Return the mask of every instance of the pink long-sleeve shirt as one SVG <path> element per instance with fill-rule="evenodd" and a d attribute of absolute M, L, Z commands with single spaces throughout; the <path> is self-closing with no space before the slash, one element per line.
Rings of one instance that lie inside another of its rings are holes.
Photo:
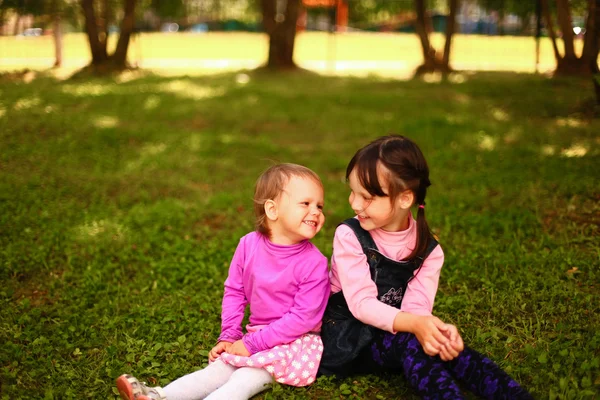
<path fill-rule="evenodd" d="M 341 225 L 335 231 L 330 276 L 332 294 L 342 290 L 351 312 L 356 318 L 365 323 L 386 331 L 394 333 L 393 326 L 394 319 L 398 313 L 398 309 L 379 301 L 377 297 L 377 287 L 371 278 L 368 263 L 356 236 L 349 226 Z M 418 315 L 431 315 L 444 257 L 441 247 L 438 244 L 424 261 L 423 265 L 415 278 L 409 282 L 402 303 L 400 312 L 407 312 Z M 411 216 L 408 229 L 398 232 L 388 232 L 381 229 L 377 229 L 370 232 L 381 253 L 391 259 L 398 261 L 409 255 L 415 245 L 416 239 L 416 222 Z"/>
<path fill-rule="evenodd" d="M 327 258 L 309 241 L 289 246 L 273 244 L 267 237 L 257 232 L 252 232 L 241 238 L 233 257 L 225 284 L 224 296 L 222 303 L 222 327 L 219 340 L 232 342 L 241 339 L 251 354 L 293 341 L 308 332 L 320 330 L 321 322 L 330 292 Z M 244 336 L 241 326 L 247 304 L 251 305 L 247 332 Z"/>

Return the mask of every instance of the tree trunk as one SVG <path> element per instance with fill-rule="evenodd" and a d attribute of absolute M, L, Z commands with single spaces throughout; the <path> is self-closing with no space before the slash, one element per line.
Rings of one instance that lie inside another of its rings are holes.
<path fill-rule="evenodd" d="M 0 34 L 5 34 L 4 25 L 5 27 L 6 10 L 8 9 L 4 8 L 0 8 L 0 27 L 2 27 L 2 29 L 0 29 Z"/>
<path fill-rule="evenodd" d="M 99 40 L 103 49 L 104 47 L 104 52 L 108 54 L 108 41 L 109 19 L 109 11 L 110 9 L 109 0 L 102 0 L 102 9 L 100 13 L 101 17 L 97 18 L 97 27 L 99 34 Z"/>
<path fill-rule="evenodd" d="M 553 46 L 553 50 L 557 64 L 562 58 L 559 52 L 556 41 L 556 35 L 554 29 L 552 18 L 549 7 L 548 0 L 541 0 L 542 9 L 542 13 L 546 22 L 549 37 Z"/>
<path fill-rule="evenodd" d="M 598 74 L 594 77 L 593 81 L 595 89 L 597 104 L 600 105 L 600 74 Z"/>
<path fill-rule="evenodd" d="M 89 43 L 92 56 L 92 65 L 100 65 L 107 62 L 108 58 L 106 50 L 99 39 L 98 33 L 97 22 L 93 5 L 93 0 L 81 0 L 81 4 L 85 19 L 85 28 Z"/>
<path fill-rule="evenodd" d="M 53 33 L 55 52 L 55 60 L 54 67 L 61 67 L 63 59 L 63 47 L 62 38 L 63 38 L 61 26 L 61 16 L 59 12 L 55 12 L 53 20 Z"/>
<path fill-rule="evenodd" d="M 570 9 L 568 0 L 556 0 L 557 6 L 557 17 L 564 44 L 565 54 L 561 57 L 556 44 L 556 35 L 554 31 L 551 14 L 549 9 L 548 0 L 541 0 L 542 10 L 553 46 L 557 66 L 554 75 L 559 76 L 571 75 L 572 76 L 590 76 L 598 70 L 597 61 L 598 48 L 596 42 L 592 40 L 596 29 L 596 0 L 588 0 L 588 18 L 586 22 L 586 28 L 592 30 L 592 35 L 588 32 L 585 39 L 583 52 L 581 58 L 576 55 L 574 47 L 574 36 L 572 28 Z M 592 66 L 592 58 L 594 58 L 594 62 Z"/>
<path fill-rule="evenodd" d="M 600 53 L 600 0 L 595 0 L 595 33 L 594 37 L 595 49 L 595 55 L 593 52 L 591 62 L 592 63 L 591 68 L 596 74 L 600 74 L 600 68 L 598 64 L 598 60 Z M 599 82 L 600 77 L 597 76 L 596 84 L 596 88 L 598 97 L 598 102 L 600 105 L 600 80 Z"/>
<path fill-rule="evenodd" d="M 416 33 L 418 34 L 421 44 L 424 61 L 425 65 L 429 59 L 435 57 L 435 51 L 432 47 L 429 40 L 429 33 L 427 30 L 427 25 L 426 18 L 427 20 L 425 0 L 415 0 L 415 5 L 417 17 L 416 20 Z"/>
<path fill-rule="evenodd" d="M 459 6 L 459 0 L 449 0 L 449 14 L 447 19 L 446 32 L 446 38 L 443 57 L 443 64 L 447 70 L 450 70 L 449 63 L 451 48 L 452 39 L 456 29 L 456 16 L 457 10 Z"/>
<path fill-rule="evenodd" d="M 16 36 L 19 34 L 19 30 L 21 19 L 20 13 L 16 12 L 15 20 L 15 24 L 13 28 L 13 35 Z"/>
<path fill-rule="evenodd" d="M 116 67 L 125 69 L 127 66 L 127 56 L 130 39 L 134 29 L 135 21 L 135 10 L 136 0 L 125 0 L 124 9 L 124 16 L 121 24 L 119 37 L 116 49 L 113 58 Z"/>
<path fill-rule="evenodd" d="M 261 0 L 261 4 L 263 17 L 263 26 L 269 37 L 269 50 L 267 67 L 275 69 L 293 69 L 297 67 L 293 60 L 293 56 L 296 32 L 296 24 L 299 12 L 300 0 Z"/>
<path fill-rule="evenodd" d="M 415 0 L 414 4 L 416 13 L 416 32 L 419 37 L 421 45 L 423 57 L 423 64 L 416 69 L 415 74 L 416 76 L 432 72 L 439 71 L 445 74 L 452 71 L 449 63 L 452 35 L 454 34 L 456 21 L 456 13 L 458 6 L 458 0 L 449 0 L 449 5 L 450 11 L 446 28 L 446 40 L 444 49 L 444 53 L 440 59 L 435 49 L 430 43 L 429 35 L 432 30 L 432 24 L 430 16 L 428 14 L 425 0 Z"/>
<path fill-rule="evenodd" d="M 556 0 L 557 8 L 557 16 L 558 24 L 561 30 L 564 46 L 565 52 L 564 59 L 573 59 L 577 58 L 574 47 L 574 38 L 572 24 L 571 14 L 569 4 L 569 0 Z"/>
<path fill-rule="evenodd" d="M 586 21 L 586 34 L 584 40 L 584 45 L 582 53 L 582 57 L 586 63 L 588 63 L 590 67 L 590 71 L 594 74 L 599 72 L 598 64 L 597 60 L 598 58 L 600 38 L 600 0 L 588 0 L 588 17 Z"/>

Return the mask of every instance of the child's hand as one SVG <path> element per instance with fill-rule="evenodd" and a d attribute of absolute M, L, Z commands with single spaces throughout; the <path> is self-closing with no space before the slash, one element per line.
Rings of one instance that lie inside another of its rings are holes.
<path fill-rule="evenodd" d="M 232 344 L 233 343 L 229 342 L 222 341 L 217 343 L 217 345 L 213 347 L 209 353 L 209 358 L 210 362 L 214 362 L 219 356 L 222 352 L 228 352 L 232 345 Z"/>
<path fill-rule="evenodd" d="M 413 332 L 422 346 L 425 353 L 430 356 L 438 355 L 450 341 L 450 340 L 443 332 L 448 330 L 447 325 L 438 318 L 433 316 L 428 316 L 426 317 L 422 317 L 416 320 Z"/>
<path fill-rule="evenodd" d="M 449 361 L 457 357 L 464 348 L 464 344 L 462 339 L 459 333 L 457 328 L 453 325 L 449 324 L 445 324 L 445 328 L 441 329 L 441 331 L 450 341 L 441 349 L 440 354 L 440 358 L 444 361 Z"/>
<path fill-rule="evenodd" d="M 242 356 L 246 356 L 247 357 L 251 355 L 251 354 L 247 349 L 242 340 L 237 340 L 237 341 L 233 343 L 229 349 L 226 351 L 230 354 Z"/>

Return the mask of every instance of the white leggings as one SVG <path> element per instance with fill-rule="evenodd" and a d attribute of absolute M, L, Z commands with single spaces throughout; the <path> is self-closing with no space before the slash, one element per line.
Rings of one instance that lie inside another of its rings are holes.
<path fill-rule="evenodd" d="M 203 369 L 184 376 L 172 382 L 163 388 L 168 400 L 246 400 L 269 387 L 273 381 L 272 376 L 264 369 L 246 367 L 238 368 L 224 363 L 219 359 Z"/>

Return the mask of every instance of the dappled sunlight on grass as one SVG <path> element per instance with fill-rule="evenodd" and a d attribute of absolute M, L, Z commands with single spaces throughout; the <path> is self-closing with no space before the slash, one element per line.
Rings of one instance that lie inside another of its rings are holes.
<path fill-rule="evenodd" d="M 458 103 L 463 104 L 468 104 L 471 102 L 471 98 L 467 95 L 462 93 L 456 93 L 454 96 L 454 98 Z"/>
<path fill-rule="evenodd" d="M 144 145 L 140 152 L 141 156 L 151 156 L 156 155 L 162 153 L 166 150 L 167 146 L 165 143 L 158 143 L 156 144 L 148 144 Z"/>
<path fill-rule="evenodd" d="M 62 90 L 65 93 L 80 97 L 95 96 L 101 96 L 112 92 L 112 89 L 110 85 L 97 83 L 85 83 L 81 84 L 72 84 L 64 85 Z"/>
<path fill-rule="evenodd" d="M 184 80 L 175 80 L 159 86 L 159 90 L 176 94 L 185 97 L 197 100 L 219 97 L 225 94 L 225 88 L 215 88 L 208 86 L 203 86 Z"/>
<path fill-rule="evenodd" d="M 556 149 L 555 146 L 550 145 L 546 144 L 541 147 L 541 151 L 542 155 L 547 156 L 552 156 L 556 153 Z"/>
<path fill-rule="evenodd" d="M 465 83 L 467 80 L 467 78 L 465 74 L 459 73 L 453 73 L 449 75 L 448 80 L 450 83 L 459 84 Z"/>
<path fill-rule="evenodd" d="M 250 105 L 254 105 L 258 103 L 259 101 L 259 97 L 254 95 L 250 95 L 246 97 L 246 102 Z"/>
<path fill-rule="evenodd" d="M 552 156 L 559 155 L 563 157 L 570 158 L 580 158 L 590 154 L 590 148 L 584 144 L 580 143 L 574 143 L 569 147 L 563 148 L 559 151 L 555 145 L 546 144 L 541 147 L 541 154 L 545 156 Z"/>
<path fill-rule="evenodd" d="M 157 108 L 160 104 L 161 100 L 159 96 L 155 95 L 150 95 L 145 101 L 143 106 L 145 110 L 152 110 Z"/>
<path fill-rule="evenodd" d="M 16 110 L 24 110 L 33 108 L 41 104 L 41 99 L 38 97 L 29 97 L 31 98 L 26 98 L 20 99 L 15 103 L 14 108 Z"/>
<path fill-rule="evenodd" d="M 574 144 L 570 147 L 562 150 L 561 153 L 562 156 L 570 158 L 575 157 L 581 157 L 585 156 L 588 152 L 588 148 L 585 146 L 581 144 Z"/>
<path fill-rule="evenodd" d="M 165 152 L 167 148 L 167 144 L 160 142 L 162 143 L 150 143 L 146 144 L 140 149 L 139 153 L 139 157 L 135 160 L 129 161 L 126 165 L 126 170 L 130 172 L 135 170 L 139 168 L 147 162 L 147 160 L 153 157 Z"/>
<path fill-rule="evenodd" d="M 489 135 L 482 131 L 480 131 L 477 137 L 478 145 L 479 148 L 483 150 L 490 151 L 494 150 L 496 148 L 497 142 L 497 138 L 495 138 Z"/>
<path fill-rule="evenodd" d="M 198 134 L 193 134 L 188 138 L 187 142 L 189 149 L 193 151 L 197 151 L 201 149 L 202 137 Z"/>
<path fill-rule="evenodd" d="M 442 81 L 442 74 L 440 73 L 428 73 L 423 75 L 422 80 L 427 83 L 441 83 Z"/>
<path fill-rule="evenodd" d="M 86 241 L 96 239 L 109 239 L 117 241 L 123 240 L 128 231 L 127 228 L 120 224 L 107 220 L 98 220 L 86 223 L 75 228 L 76 238 L 82 241 Z"/>
<path fill-rule="evenodd" d="M 242 73 L 240 73 L 235 76 L 236 83 L 243 85 L 249 83 L 250 79 L 250 77 L 248 74 Z"/>
<path fill-rule="evenodd" d="M 466 119 L 465 117 L 457 114 L 447 114 L 445 117 L 446 121 L 451 125 L 456 125 L 464 123 Z"/>
<path fill-rule="evenodd" d="M 223 134 L 219 136 L 220 141 L 224 144 L 228 144 L 233 143 L 236 139 L 237 138 L 233 135 L 229 134 Z"/>
<path fill-rule="evenodd" d="M 120 83 L 124 83 L 136 80 L 145 77 L 147 74 L 147 72 L 143 70 L 135 69 L 137 70 L 128 70 L 124 71 L 117 75 L 116 80 L 116 81 Z"/>
<path fill-rule="evenodd" d="M 23 82 L 26 83 L 31 83 L 37 76 L 37 74 L 33 71 L 29 71 L 23 75 Z"/>
<path fill-rule="evenodd" d="M 561 127 L 565 127 L 576 128 L 584 126 L 586 124 L 583 120 L 572 117 L 567 117 L 569 118 L 558 118 L 556 121 L 556 125 Z"/>
<path fill-rule="evenodd" d="M 98 128 L 112 128 L 116 127 L 119 123 L 119 119 L 114 117 L 108 116 L 102 116 L 98 117 L 91 123 Z"/>
<path fill-rule="evenodd" d="M 492 111 L 492 115 L 495 120 L 505 122 L 503 121 L 507 121 L 510 119 L 509 116 L 506 111 L 503 110 L 499 108 L 494 108 L 490 111 Z"/>

